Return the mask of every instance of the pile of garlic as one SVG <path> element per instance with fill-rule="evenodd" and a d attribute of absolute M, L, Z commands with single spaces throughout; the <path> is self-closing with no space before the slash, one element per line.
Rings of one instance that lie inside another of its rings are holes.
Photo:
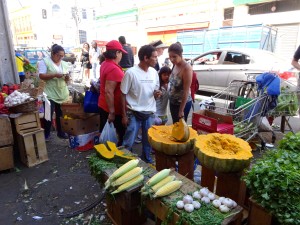
<path fill-rule="evenodd" d="M 237 203 L 233 200 L 229 198 L 221 197 L 216 196 L 216 195 L 208 190 L 208 188 L 204 187 L 197 191 L 193 192 L 192 196 L 188 195 L 184 196 L 183 200 L 179 201 L 178 201 L 176 205 L 178 209 L 185 209 L 185 211 L 190 212 L 195 211 L 193 210 L 201 207 L 200 201 L 201 202 L 205 204 L 209 204 L 212 203 L 214 207 L 218 208 L 221 212 L 225 213 L 229 211 L 237 206 Z"/>
<path fill-rule="evenodd" d="M 34 98 L 30 97 L 31 96 L 27 93 L 22 93 L 16 90 L 15 91 L 5 98 L 5 99 L 4 103 L 6 107 L 10 107 L 29 101 L 34 100 Z"/>

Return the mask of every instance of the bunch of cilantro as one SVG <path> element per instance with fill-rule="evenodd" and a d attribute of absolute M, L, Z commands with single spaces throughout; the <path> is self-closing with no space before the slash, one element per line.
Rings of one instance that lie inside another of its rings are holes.
<path fill-rule="evenodd" d="M 280 224 L 287 225 L 293 225 L 300 224 L 300 147 L 300 133 L 295 134 L 289 133 L 280 141 L 277 150 L 269 150 L 261 159 L 257 160 L 250 170 L 247 171 L 243 179 L 250 190 L 253 199 L 276 217 Z"/>

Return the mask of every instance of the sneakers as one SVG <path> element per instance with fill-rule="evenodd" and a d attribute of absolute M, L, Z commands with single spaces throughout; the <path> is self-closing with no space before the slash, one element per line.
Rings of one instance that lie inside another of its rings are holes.
<path fill-rule="evenodd" d="M 49 136 L 45 136 L 45 142 L 49 142 L 51 138 L 50 135 Z"/>
<path fill-rule="evenodd" d="M 68 139 L 69 138 L 67 134 L 63 132 L 59 132 L 57 135 L 59 138 L 64 139 Z"/>
<path fill-rule="evenodd" d="M 142 135 L 140 134 L 138 134 L 135 140 L 135 143 L 138 144 L 142 142 Z"/>

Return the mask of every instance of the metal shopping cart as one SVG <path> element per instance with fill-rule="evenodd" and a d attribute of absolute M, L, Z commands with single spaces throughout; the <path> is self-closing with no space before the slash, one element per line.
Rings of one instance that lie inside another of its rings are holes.
<path fill-rule="evenodd" d="M 233 124 L 234 128 L 233 134 L 238 137 L 242 138 L 248 141 L 256 137 L 260 138 L 261 144 L 263 150 L 265 146 L 265 142 L 263 138 L 259 132 L 262 126 L 262 121 L 266 114 L 267 107 L 269 100 L 269 95 L 265 93 L 259 93 L 258 90 L 257 84 L 255 81 L 243 80 L 233 80 L 228 87 L 210 99 L 217 104 L 211 105 L 213 104 L 208 105 L 204 110 L 212 111 L 217 114 L 231 116 L 233 120 Z M 275 135 L 270 125 L 268 131 L 272 131 L 273 141 L 275 141 Z M 218 132 L 223 133 L 231 133 L 223 130 L 218 130 Z"/>

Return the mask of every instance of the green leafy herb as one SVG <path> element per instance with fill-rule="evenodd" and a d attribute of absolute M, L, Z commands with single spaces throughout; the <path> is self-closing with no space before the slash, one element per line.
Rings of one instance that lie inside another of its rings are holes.
<path fill-rule="evenodd" d="M 289 132 L 284 136 L 282 140 L 280 140 L 278 144 L 278 148 L 286 150 L 294 151 L 300 153 L 300 132 L 299 132 L 295 134 L 291 132 Z"/>
<path fill-rule="evenodd" d="M 277 218 L 281 225 L 293 225 L 300 224 L 300 151 L 290 151 L 296 149 L 296 146 L 294 146 L 288 150 L 283 149 L 271 150 L 264 155 L 261 159 L 257 160 L 251 169 L 247 171 L 246 175 L 243 178 L 255 201 Z M 288 134 L 286 138 L 281 144 L 281 147 L 287 147 L 287 141 L 295 137 Z M 294 141 L 298 141 L 298 146 L 300 145 L 299 136 Z M 291 141 L 288 145 L 292 145 Z"/>

